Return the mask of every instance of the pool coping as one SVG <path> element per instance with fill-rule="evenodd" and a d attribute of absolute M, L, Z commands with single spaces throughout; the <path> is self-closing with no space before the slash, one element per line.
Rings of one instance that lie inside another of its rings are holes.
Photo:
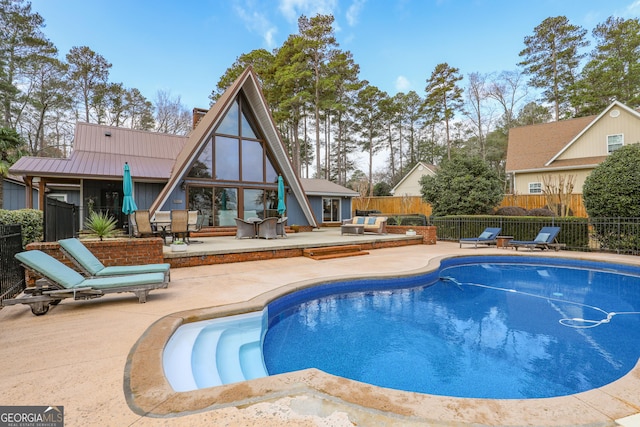
<path fill-rule="evenodd" d="M 165 316 L 150 326 L 132 348 L 128 355 L 124 373 L 124 393 L 129 406 L 136 414 L 152 417 L 175 417 L 233 406 L 243 407 L 288 396 L 310 395 L 334 403 L 348 413 L 363 411 L 410 422 L 440 424 L 511 425 L 616 425 L 615 420 L 640 413 L 640 362 L 625 376 L 600 388 L 568 396 L 537 399 L 489 399 L 459 398 L 402 391 L 379 387 L 336 376 L 314 369 L 305 370 L 187 392 L 174 392 L 163 373 L 162 356 L 165 345 L 175 330 L 183 324 L 263 310 L 273 300 L 288 293 L 322 284 L 340 281 L 372 278 L 367 273 L 311 279 L 287 284 L 241 303 L 182 311 Z M 481 256 L 468 254 L 440 256 L 429 261 L 426 266 L 414 270 L 377 275 L 376 278 L 389 278 L 429 273 L 438 268 L 443 260 Z M 565 259 L 594 261 L 593 258 L 581 258 L 579 254 L 562 254 Z M 498 256 L 528 257 L 525 252 Z M 638 266 L 638 264 L 616 261 L 615 264 Z"/>

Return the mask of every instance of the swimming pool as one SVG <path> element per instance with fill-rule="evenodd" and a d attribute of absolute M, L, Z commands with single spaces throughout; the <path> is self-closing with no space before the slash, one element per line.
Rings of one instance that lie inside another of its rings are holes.
<path fill-rule="evenodd" d="M 426 393 L 470 397 L 509 398 L 549 397 L 574 393 L 607 384 L 628 372 L 637 360 L 639 339 L 637 333 L 640 316 L 628 313 L 638 313 L 638 277 L 640 270 L 636 268 L 589 262 L 548 259 L 509 257 L 465 257 L 443 261 L 440 269 L 426 274 L 394 279 L 373 279 L 327 283 L 290 294 L 271 302 L 263 313 L 252 314 L 253 332 L 247 323 L 232 324 L 233 332 L 212 332 L 214 322 L 203 327 L 210 336 L 232 336 L 221 341 L 198 340 L 204 345 L 194 346 L 189 360 L 214 360 L 257 375 L 290 371 L 313 366 L 334 374 L 387 387 Z M 381 328 L 394 306 L 400 319 L 401 330 Z M 195 374 L 195 388 L 217 385 L 209 372 L 204 381 Z M 372 323 L 363 323 L 360 314 L 366 311 L 379 315 Z M 380 372 L 388 373 L 394 384 L 375 376 Z M 400 349 L 405 343 L 422 344 L 418 349 Z M 373 350 L 371 342 L 387 344 L 383 350 Z M 230 363 L 224 355 L 237 354 L 238 363 Z M 318 336 L 333 337 L 334 342 L 320 343 Z M 165 348 L 165 373 L 171 370 L 168 355 Z M 523 266 L 539 265 L 535 271 L 523 271 Z M 578 278 L 579 286 L 568 285 L 567 280 Z M 360 332 L 357 338 L 347 338 L 347 332 Z M 359 313 L 355 318 L 342 318 L 345 313 Z M 239 336 L 251 337 L 250 342 L 240 342 Z M 232 342 L 233 351 L 219 343 Z M 256 351 L 263 340 L 264 355 Z M 274 334 L 279 328 L 286 331 L 277 338 Z M 249 378 L 236 375 L 231 382 Z M 555 378 L 568 378 L 563 383 L 556 383 Z M 538 282 L 552 285 L 544 290 Z M 267 369 L 261 373 L 262 357 Z M 441 305 L 443 301 L 456 303 L 451 306 Z M 407 324 L 419 326 L 408 331 Z M 537 371 L 542 375 L 532 376 L 530 371 Z M 425 383 L 438 389 L 423 388 Z M 292 362 L 285 367 L 280 360 Z M 537 314 L 533 319 L 526 310 Z M 324 366 L 330 360 L 335 366 Z"/>

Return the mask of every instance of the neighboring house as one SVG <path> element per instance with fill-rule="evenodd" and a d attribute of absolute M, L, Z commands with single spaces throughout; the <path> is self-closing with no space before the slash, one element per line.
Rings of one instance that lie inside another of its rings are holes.
<path fill-rule="evenodd" d="M 573 193 L 581 194 L 584 181 L 594 168 L 607 158 L 609 154 L 624 145 L 640 142 L 640 113 L 616 101 L 598 115 L 542 124 L 512 128 L 509 133 L 506 166 L 506 172 L 510 177 L 514 194 L 543 194 L 544 180 L 549 179 L 558 183 L 558 178 L 568 179 L 572 175 L 574 179 Z"/>
<path fill-rule="evenodd" d="M 395 196 L 421 196 L 421 188 L 420 181 L 423 176 L 428 175 L 433 176 L 436 172 L 436 166 L 422 162 L 418 162 L 398 183 L 391 191 L 391 194 Z"/>
<path fill-rule="evenodd" d="M 208 111 L 196 109 L 194 119 L 198 126 L 186 137 L 84 123 L 75 125 L 74 150 L 69 159 L 23 157 L 10 168 L 10 173 L 23 177 L 26 186 L 38 188 L 41 192 L 38 206 L 43 206 L 44 196 L 64 184 L 76 186 L 83 218 L 90 209 L 108 210 L 121 221 L 126 221 L 121 213 L 123 164 L 129 163 L 134 184 L 133 195 L 139 209 L 148 209 L 153 213 L 158 210 L 187 209 L 201 211 L 209 221 L 204 226 L 222 226 L 235 225 L 234 217 L 277 216 L 277 179 L 280 174 L 285 182 L 288 224 L 317 227 L 317 218 L 333 217 L 333 206 L 321 204 L 313 210 L 300 180 L 295 174 L 255 75 L 249 67 L 242 74 Z M 351 198 L 358 195 L 346 189 L 345 198 L 341 199 L 340 215 L 351 211 Z M 312 192 L 311 199 L 325 196 L 330 199 L 339 193 L 334 187 L 327 187 L 327 193 L 321 196 Z"/>

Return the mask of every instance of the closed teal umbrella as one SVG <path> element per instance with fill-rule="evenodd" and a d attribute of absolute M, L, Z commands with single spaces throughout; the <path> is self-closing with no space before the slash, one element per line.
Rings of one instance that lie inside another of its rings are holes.
<path fill-rule="evenodd" d="M 136 204 L 132 196 L 132 187 L 133 187 L 129 165 L 126 161 L 124 166 L 123 181 L 123 194 L 124 194 L 122 206 L 122 212 L 127 215 L 129 215 L 137 210 Z"/>
<path fill-rule="evenodd" d="M 286 210 L 285 200 L 285 191 L 283 179 L 281 175 L 279 175 L 278 178 L 278 204 L 277 209 L 278 213 L 282 216 Z"/>

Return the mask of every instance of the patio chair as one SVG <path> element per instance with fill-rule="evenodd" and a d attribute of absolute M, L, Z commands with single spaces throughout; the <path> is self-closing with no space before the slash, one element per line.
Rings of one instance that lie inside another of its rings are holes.
<path fill-rule="evenodd" d="M 188 210 L 171 210 L 171 229 L 172 241 L 174 242 L 181 237 L 188 244 L 188 236 L 189 232 L 188 227 Z"/>
<path fill-rule="evenodd" d="M 256 223 L 251 221 L 246 221 L 240 218 L 235 218 L 236 228 L 237 226 L 236 235 L 236 239 L 247 238 L 247 237 L 252 238 L 256 238 Z"/>
<path fill-rule="evenodd" d="M 281 217 L 283 218 L 279 218 L 276 224 L 276 232 L 277 236 L 287 237 L 285 229 L 285 222 L 287 221 L 288 217 Z"/>
<path fill-rule="evenodd" d="M 164 280 L 164 274 L 159 272 L 95 278 L 85 278 L 79 273 L 44 252 L 37 250 L 31 250 L 16 254 L 15 258 L 27 269 L 44 278 L 35 282 L 37 286 L 26 288 L 22 297 L 2 301 L 3 305 L 25 304 L 30 306 L 34 315 L 43 315 L 47 313 L 51 305 L 57 305 L 62 299 L 69 298 L 76 300 L 82 300 L 98 298 L 110 293 L 132 292 L 137 296 L 140 303 L 146 302 L 148 293 L 152 290 L 169 286 Z"/>
<path fill-rule="evenodd" d="M 197 210 L 193 211 L 188 211 L 188 240 L 189 244 L 194 243 L 202 243 L 198 241 L 191 240 L 191 233 L 200 231 L 203 225 L 205 219 L 205 215 L 200 215 Z"/>
<path fill-rule="evenodd" d="M 560 231 L 560 227 L 543 227 L 533 241 L 517 241 L 513 240 L 509 242 L 509 246 L 513 246 L 517 251 L 519 247 L 526 247 L 531 250 L 535 249 L 539 249 L 543 250 L 548 249 L 553 249 L 557 252 L 560 248 L 564 248 L 566 244 L 557 242 L 557 237 Z"/>
<path fill-rule="evenodd" d="M 161 232 L 152 228 L 149 212 L 148 210 L 137 210 L 134 214 L 135 226 L 135 230 L 134 235 L 137 237 L 143 237 L 147 236 L 154 237 L 160 235 L 165 243 L 166 245 L 166 236 Z"/>
<path fill-rule="evenodd" d="M 278 237 L 277 230 L 276 231 L 278 219 L 277 217 L 268 217 L 261 221 L 256 224 L 257 230 L 257 237 L 262 238 L 269 239 Z"/>
<path fill-rule="evenodd" d="M 146 273 L 154 273 L 158 272 L 164 274 L 164 281 L 168 283 L 170 280 L 170 264 L 164 263 L 140 265 L 118 266 L 112 266 L 106 267 L 100 261 L 79 239 L 73 238 L 69 238 L 58 241 L 61 250 L 79 269 L 85 276 L 92 277 L 104 277 Z"/>
<path fill-rule="evenodd" d="M 478 244 L 485 244 L 488 246 L 496 244 L 497 237 L 501 231 L 501 228 L 492 228 L 488 227 L 478 237 L 474 238 L 462 238 L 459 240 L 460 248 L 461 248 L 463 244 L 472 244 L 476 249 L 478 246 Z"/>

